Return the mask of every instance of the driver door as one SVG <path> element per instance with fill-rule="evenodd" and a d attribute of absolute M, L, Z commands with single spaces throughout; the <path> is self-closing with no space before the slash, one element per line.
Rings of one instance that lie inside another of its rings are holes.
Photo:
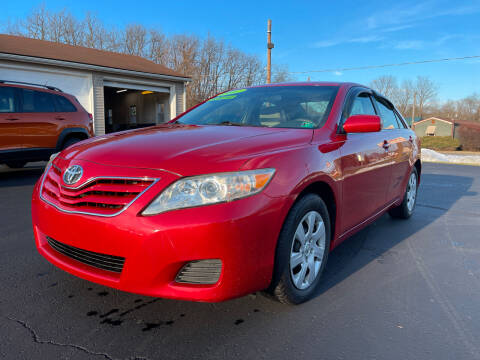
<path fill-rule="evenodd" d="M 391 178 L 391 164 L 387 152 L 384 147 L 384 135 L 381 131 L 366 133 L 347 133 L 344 145 L 340 148 L 343 177 L 342 187 L 343 199 L 343 208 L 341 222 L 342 234 L 358 226 L 383 209 L 386 202 L 386 192 Z M 356 91 L 346 102 L 346 107 L 343 113 L 342 122 L 352 115 L 377 115 L 371 94 L 366 91 Z"/>

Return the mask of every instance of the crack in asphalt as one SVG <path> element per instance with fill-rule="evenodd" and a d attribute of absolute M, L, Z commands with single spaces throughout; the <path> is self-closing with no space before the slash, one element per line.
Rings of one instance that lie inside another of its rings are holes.
<path fill-rule="evenodd" d="M 11 321 L 15 322 L 20 325 L 27 330 L 30 334 L 34 342 L 40 344 L 44 344 L 56 346 L 61 347 L 67 347 L 75 349 L 83 352 L 89 355 L 100 356 L 106 359 L 110 360 L 114 360 L 116 359 L 105 353 L 97 352 L 92 351 L 82 346 L 74 344 L 69 344 L 61 343 L 50 340 L 41 340 L 36 332 L 29 324 L 24 321 L 8 317 L 4 317 Z M 126 360 L 148 360 L 148 358 L 142 357 L 130 357 Z"/>

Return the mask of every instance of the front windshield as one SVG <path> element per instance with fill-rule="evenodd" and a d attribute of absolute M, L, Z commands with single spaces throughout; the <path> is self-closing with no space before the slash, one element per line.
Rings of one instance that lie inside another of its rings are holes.
<path fill-rule="evenodd" d="M 338 86 L 270 86 L 264 87 L 240 89 L 227 92 L 214 97 L 198 107 L 192 110 L 177 120 L 178 123 L 200 125 L 226 125 L 267 127 L 280 128 L 318 128 L 324 125 L 327 119 L 338 90 Z"/>

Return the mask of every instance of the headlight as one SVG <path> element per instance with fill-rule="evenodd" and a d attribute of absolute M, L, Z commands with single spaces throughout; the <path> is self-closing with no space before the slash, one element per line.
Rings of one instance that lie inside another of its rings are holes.
<path fill-rule="evenodd" d="M 53 161 L 59 154 L 59 152 L 55 153 L 53 153 L 50 157 L 48 162 L 46 166 L 46 169 L 51 165 Z"/>
<path fill-rule="evenodd" d="M 200 206 L 230 201 L 246 197 L 260 192 L 270 181 L 275 171 L 274 169 L 262 169 L 256 170 L 206 175 L 184 178 L 176 181 L 167 188 L 141 213 L 144 215 L 152 215 L 176 209 Z"/>

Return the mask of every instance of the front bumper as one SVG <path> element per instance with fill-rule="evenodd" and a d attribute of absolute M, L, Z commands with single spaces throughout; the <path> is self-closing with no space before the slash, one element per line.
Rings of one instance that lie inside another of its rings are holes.
<path fill-rule="evenodd" d="M 90 215 L 65 213 L 48 204 L 39 197 L 40 180 L 35 187 L 32 199 L 32 217 L 36 244 L 39 252 L 49 261 L 58 267 L 78 277 L 124 291 L 150 296 L 199 301 L 221 301 L 267 288 L 271 280 L 276 244 L 283 220 L 284 201 L 280 198 L 271 198 L 262 193 L 233 202 L 173 211 L 153 216 L 138 216 L 139 211 L 159 193 L 155 188 L 150 189 L 127 210 L 114 217 L 102 217 Z M 93 252 L 126 258 L 121 274 L 107 271 L 81 263 L 54 250 L 47 242 L 47 236 L 67 245 Z M 179 270 L 188 262 L 203 259 L 221 259 L 222 269 L 219 281 L 212 285 L 186 284 L 175 283 L 175 278 Z"/>

